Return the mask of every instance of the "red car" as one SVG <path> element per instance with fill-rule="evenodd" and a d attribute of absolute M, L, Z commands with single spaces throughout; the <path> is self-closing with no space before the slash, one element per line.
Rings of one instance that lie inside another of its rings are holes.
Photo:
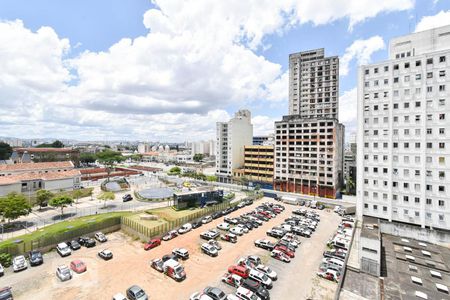
<path fill-rule="evenodd" d="M 228 268 L 228 272 L 232 274 L 235 274 L 245 279 L 248 278 L 250 270 L 242 266 L 231 266 Z"/>
<path fill-rule="evenodd" d="M 266 212 L 264 211 L 260 211 L 259 214 L 264 216 L 270 219 L 272 218 L 272 216 Z"/>
<path fill-rule="evenodd" d="M 157 238 L 155 239 L 153 239 L 148 242 L 144 244 L 144 250 L 149 250 L 158 246 L 161 245 L 161 239 Z"/>
<path fill-rule="evenodd" d="M 288 249 L 286 246 L 280 245 L 281 246 L 276 246 L 274 249 L 282 252 L 291 258 L 294 258 L 295 256 L 294 252 Z"/>
<path fill-rule="evenodd" d="M 74 272 L 78 273 L 82 273 L 86 271 L 87 271 L 87 267 L 85 263 L 80 260 L 75 260 L 70 263 L 70 267 Z"/>

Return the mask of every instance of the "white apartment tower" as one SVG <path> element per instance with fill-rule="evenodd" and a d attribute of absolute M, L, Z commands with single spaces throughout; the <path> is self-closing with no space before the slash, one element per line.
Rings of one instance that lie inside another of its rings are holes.
<path fill-rule="evenodd" d="M 344 126 L 338 122 L 339 64 L 338 56 L 324 57 L 324 49 L 317 49 L 298 53 L 290 54 L 289 59 L 290 76 L 289 81 L 289 114 L 280 121 L 275 122 L 275 168 L 274 189 L 284 191 L 334 198 L 343 181 L 343 148 Z"/>
<path fill-rule="evenodd" d="M 217 138 L 216 149 L 216 174 L 220 182 L 231 182 L 231 178 L 233 169 L 237 169 L 243 167 L 244 163 L 244 146 L 248 146 L 252 145 L 253 135 L 253 126 L 251 123 L 251 113 L 247 110 L 239 110 L 231 120 L 227 122 L 217 122 L 217 130 L 216 134 Z"/>
<path fill-rule="evenodd" d="M 450 229 L 450 26 L 447 26 L 395 38 L 389 42 L 389 60 L 382 62 L 360 67 L 358 89 L 358 119 L 357 192 L 358 200 L 357 211 L 358 217 L 371 216 L 386 220 L 412 224 L 432 228 Z"/>

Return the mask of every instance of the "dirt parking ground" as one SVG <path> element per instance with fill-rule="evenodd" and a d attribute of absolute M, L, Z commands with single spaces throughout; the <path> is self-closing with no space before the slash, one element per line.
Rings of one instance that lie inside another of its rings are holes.
<path fill-rule="evenodd" d="M 297 207 L 286 205 L 286 210 L 275 218 L 239 238 L 237 244 L 221 242 L 223 248 L 215 259 L 199 252 L 202 241 L 198 235 L 203 231 L 215 227 L 224 220 L 221 218 L 163 244 L 149 251 L 144 251 L 141 243 L 133 240 L 121 232 L 108 235 L 108 242 L 89 249 L 83 248 L 75 252 L 70 257 L 62 258 L 54 252 L 44 255 L 45 262 L 42 266 L 30 268 L 19 273 L 8 272 L 4 277 L 0 278 L 0 286 L 12 286 L 15 299 L 111 299 L 113 295 L 119 292 L 125 294 L 125 290 L 133 284 L 141 286 L 152 299 L 188 299 L 191 294 L 209 285 L 219 286 L 227 292 L 235 292 L 232 288 L 220 283 L 220 279 L 230 265 L 234 264 L 241 256 L 253 254 L 260 255 L 265 263 L 271 267 L 278 273 L 279 277 L 271 291 L 271 299 L 332 299 L 337 284 L 317 278 L 316 274 L 326 242 L 338 226 L 340 218 L 332 212 L 320 211 L 321 221 L 316 231 L 310 239 L 301 238 L 302 243 L 296 251 L 296 257 L 289 265 L 269 258 L 269 252 L 258 248 L 253 245 L 254 240 L 267 237 L 265 233 L 270 228 L 283 222 Z M 149 267 L 150 260 L 170 253 L 174 247 L 183 247 L 190 251 L 190 259 L 182 263 L 185 267 L 187 279 L 179 283 Z M 80 259 L 87 263 L 88 271 L 83 274 L 75 274 L 73 279 L 67 282 L 60 282 L 55 275 L 56 266 L 63 264 L 68 265 L 73 259 Z M 115 256 L 111 261 L 103 261 L 97 257 L 97 252 L 105 248 L 110 249 Z M 268 200 L 264 199 L 235 212 L 230 216 L 237 216 Z"/>

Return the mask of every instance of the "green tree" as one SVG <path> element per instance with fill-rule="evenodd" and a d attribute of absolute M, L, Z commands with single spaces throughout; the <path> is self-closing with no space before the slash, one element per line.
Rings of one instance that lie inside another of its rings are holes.
<path fill-rule="evenodd" d="M 51 144 L 53 148 L 63 148 L 64 146 L 64 145 L 61 141 L 57 140 L 55 141 Z"/>
<path fill-rule="evenodd" d="M 141 154 L 132 154 L 134 155 L 130 155 L 132 156 L 130 157 L 132 161 L 140 162 L 142 159 L 143 155 Z"/>
<path fill-rule="evenodd" d="M 63 215 L 63 211 L 66 206 L 67 208 L 67 205 L 71 205 L 73 203 L 73 199 L 69 196 L 65 195 L 60 195 L 53 198 L 49 201 L 49 205 L 56 208 L 60 208 L 61 210 L 61 215 Z"/>
<path fill-rule="evenodd" d="M 78 203 L 79 198 L 83 196 L 84 193 L 80 189 L 76 189 L 72 192 L 72 196 L 76 199 L 76 203 Z"/>
<path fill-rule="evenodd" d="M 31 205 L 27 201 L 24 195 L 12 192 L 2 199 L 0 199 L 0 214 L 3 219 L 7 219 L 9 224 L 10 220 L 14 220 L 22 216 L 28 215 L 31 211 Z"/>
<path fill-rule="evenodd" d="M 121 162 L 125 160 L 125 158 L 120 152 L 109 150 L 104 150 L 104 151 L 97 153 L 97 157 L 98 161 L 106 167 L 106 171 L 108 175 L 107 181 L 109 181 L 110 174 L 112 171 L 115 164 Z"/>
<path fill-rule="evenodd" d="M 217 181 L 217 177 L 213 175 L 207 175 L 206 178 L 207 181 L 211 182 L 215 182 Z"/>
<path fill-rule="evenodd" d="M 42 208 L 43 204 L 48 203 L 48 202 L 54 195 L 53 193 L 47 190 L 43 189 L 37 191 L 36 198 L 37 204 L 38 204 L 40 209 Z"/>
<path fill-rule="evenodd" d="M 85 164 L 95 163 L 95 162 L 97 159 L 96 155 L 92 153 L 81 153 L 80 156 L 80 162 L 84 163 Z"/>
<path fill-rule="evenodd" d="M 96 197 L 100 200 L 103 200 L 104 202 L 104 207 L 106 207 L 106 202 L 112 200 L 116 199 L 115 198 L 115 194 L 112 192 L 103 192 L 98 196 Z"/>
<path fill-rule="evenodd" d="M 204 157 L 203 154 L 199 153 L 198 153 L 193 156 L 193 160 L 196 162 L 200 162 L 202 161 Z"/>
<path fill-rule="evenodd" d="M 9 144 L 2 142 L 0 142 L 0 160 L 5 160 L 9 159 L 13 151 L 11 146 Z"/>
<path fill-rule="evenodd" d="M 174 166 L 176 167 L 172 167 L 169 171 L 168 174 L 171 175 L 180 175 L 181 173 L 181 168 L 177 166 Z"/>

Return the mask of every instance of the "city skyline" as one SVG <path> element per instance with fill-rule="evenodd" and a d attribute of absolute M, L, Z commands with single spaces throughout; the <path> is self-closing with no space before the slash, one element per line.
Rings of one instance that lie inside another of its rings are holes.
<path fill-rule="evenodd" d="M 1 5 L 0 22 L 1 57 L 0 90 L 1 136 L 52 138 L 83 140 L 160 140 L 170 142 L 184 142 L 187 136 L 195 136 L 197 140 L 214 138 L 215 122 L 228 120 L 239 108 L 248 108 L 252 113 L 256 136 L 273 133 L 273 123 L 288 112 L 288 54 L 315 48 L 326 48 L 329 55 L 338 55 L 341 61 L 340 74 L 340 120 L 346 127 L 346 137 L 356 132 L 356 101 L 357 65 L 381 60 L 387 56 L 387 42 L 393 37 L 450 23 L 450 5 L 444 1 L 398 0 L 371 2 L 351 1 L 344 4 L 330 5 L 326 11 L 320 11 L 317 1 L 289 1 L 259 5 L 249 2 L 244 5 L 232 2 L 210 4 L 197 1 L 171 5 L 163 1 L 132 1 L 128 3 L 98 1 L 93 4 L 83 1 L 72 4 L 51 4 L 47 1 L 37 1 L 25 5 L 24 1 L 6 1 Z"/>

